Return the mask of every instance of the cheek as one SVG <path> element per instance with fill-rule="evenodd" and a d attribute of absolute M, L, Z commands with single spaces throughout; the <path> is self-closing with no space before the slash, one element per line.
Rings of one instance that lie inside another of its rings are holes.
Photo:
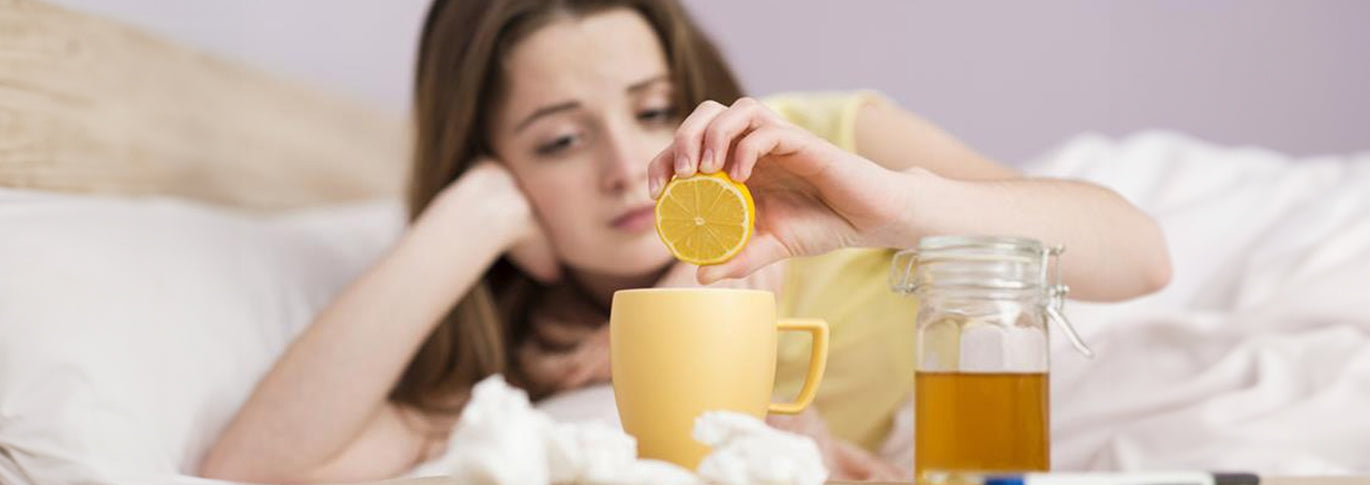
<path fill-rule="evenodd" d="M 548 231 L 553 233 L 557 236 L 569 236 L 577 232 L 579 227 L 583 225 L 583 220 L 589 216 L 591 202 L 582 191 L 570 187 L 553 185 L 546 190 L 542 191 L 531 197 L 532 202 Z"/>
<path fill-rule="evenodd" d="M 526 195 L 540 217 L 544 229 L 557 247 L 563 252 L 573 249 L 593 235 L 598 228 L 598 203 L 593 179 L 583 170 L 574 170 L 575 167 L 541 167 L 537 169 L 523 171 L 520 182 Z"/>

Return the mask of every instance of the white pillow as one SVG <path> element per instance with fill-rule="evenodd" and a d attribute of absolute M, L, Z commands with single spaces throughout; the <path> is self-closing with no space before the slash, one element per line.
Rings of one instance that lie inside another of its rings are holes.
<path fill-rule="evenodd" d="M 0 450 L 36 482 L 49 483 L 194 472 L 207 448 L 282 350 L 324 304 L 386 248 L 403 228 L 402 206 L 391 200 L 301 211 L 269 217 L 252 216 L 170 199 L 125 199 L 0 189 Z"/>

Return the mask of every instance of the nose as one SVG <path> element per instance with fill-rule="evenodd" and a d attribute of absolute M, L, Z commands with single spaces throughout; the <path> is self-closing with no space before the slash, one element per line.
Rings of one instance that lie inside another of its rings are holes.
<path fill-rule="evenodd" d="M 637 191 L 646 192 L 646 171 L 648 163 L 654 154 L 647 145 L 644 135 L 632 129 L 610 129 L 604 139 L 601 173 L 601 190 L 613 194 Z"/>

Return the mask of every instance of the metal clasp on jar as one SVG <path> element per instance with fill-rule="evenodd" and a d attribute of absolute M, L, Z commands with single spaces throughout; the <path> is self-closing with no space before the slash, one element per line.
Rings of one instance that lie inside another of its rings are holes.
<path fill-rule="evenodd" d="M 1064 302 L 1070 288 L 1062 282 L 1060 256 L 1066 250 L 1062 244 L 1047 248 L 1043 253 L 1042 271 L 1045 272 L 1052 258 L 1055 258 L 1055 281 L 1047 289 L 1048 301 L 1045 308 L 1048 318 L 1055 323 L 1066 336 L 1074 348 L 1087 358 L 1093 358 L 1094 354 L 1080 336 L 1064 313 Z M 1045 274 L 1043 278 L 1045 282 Z"/>
<path fill-rule="evenodd" d="M 1041 273 L 1039 281 L 1046 282 L 1048 268 L 1054 266 L 1054 281 L 1045 287 L 1046 301 L 1044 308 L 1048 319 L 1062 331 L 1075 349 L 1087 358 L 1091 358 L 1095 355 L 1080 336 L 1064 313 L 1064 302 L 1070 288 L 1062 282 L 1060 256 L 1066 250 L 1063 245 L 1042 248 L 1040 253 L 1042 260 L 1040 266 Z M 906 249 L 896 253 L 892 259 L 889 283 L 892 290 L 901 294 L 915 294 L 920 287 L 915 274 L 920 252 L 916 249 Z"/>

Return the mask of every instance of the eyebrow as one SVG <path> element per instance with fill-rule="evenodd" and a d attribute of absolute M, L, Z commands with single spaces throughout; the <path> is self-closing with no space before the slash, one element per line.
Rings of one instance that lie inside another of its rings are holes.
<path fill-rule="evenodd" d="M 630 93 L 640 91 L 652 85 L 660 82 L 669 81 L 669 74 L 661 74 L 656 76 L 640 81 L 629 86 L 626 90 Z"/>
<path fill-rule="evenodd" d="M 569 101 L 552 105 L 542 107 L 536 110 L 517 125 L 515 129 L 515 133 L 520 132 L 533 122 L 542 117 L 548 116 L 556 113 L 575 109 L 581 106 L 578 101 Z"/>
<path fill-rule="evenodd" d="M 561 112 L 572 110 L 580 107 L 581 103 L 577 101 L 568 101 L 546 106 L 539 108 L 521 121 L 515 128 L 515 133 L 520 132 L 533 122 L 540 118 Z M 668 74 L 662 74 L 634 83 L 625 90 L 630 93 L 635 93 L 643 90 L 657 83 L 670 80 Z"/>

